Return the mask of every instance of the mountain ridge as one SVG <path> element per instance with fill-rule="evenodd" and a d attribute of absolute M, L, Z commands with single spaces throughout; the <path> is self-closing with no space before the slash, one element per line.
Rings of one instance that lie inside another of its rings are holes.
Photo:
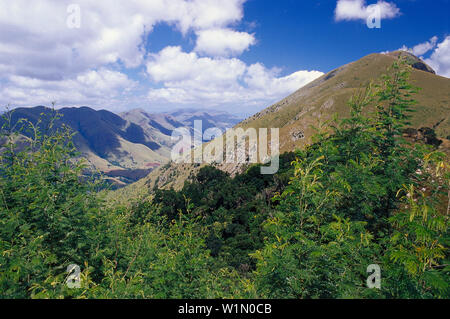
<path fill-rule="evenodd" d="M 335 113 L 341 117 L 349 114 L 349 108 L 347 102 L 354 93 L 382 75 L 399 57 L 408 56 L 407 62 L 411 65 L 411 83 L 423 89 L 415 97 L 418 102 L 412 115 L 411 127 L 417 129 L 424 127 L 434 128 L 439 138 L 444 138 L 450 135 L 450 79 L 437 75 L 420 59 L 408 53 L 394 52 L 388 54 L 382 54 L 374 53 L 330 71 L 319 78 L 311 82 L 280 101 L 249 117 L 235 126 L 245 129 L 250 128 L 265 128 L 278 127 L 280 131 L 280 153 L 288 152 L 303 147 L 311 142 L 311 137 L 315 132 L 313 127 L 332 119 Z M 128 187 L 127 193 L 133 193 L 132 188 L 140 188 L 141 193 L 155 187 L 180 189 L 186 180 L 194 176 L 201 166 L 194 164 L 177 164 L 171 163 L 150 173 L 147 177 Z M 242 171 L 248 165 L 224 163 L 214 166 L 233 175 Z"/>

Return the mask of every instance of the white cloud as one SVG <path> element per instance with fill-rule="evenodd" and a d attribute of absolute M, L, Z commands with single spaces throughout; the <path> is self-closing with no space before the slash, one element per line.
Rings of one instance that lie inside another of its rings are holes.
<path fill-rule="evenodd" d="M 47 105 L 52 101 L 56 101 L 58 107 L 62 106 L 99 105 L 106 107 L 118 107 L 119 105 L 111 105 L 112 102 L 120 104 L 120 101 L 138 84 L 131 80 L 123 73 L 102 68 L 97 71 L 92 70 L 81 74 L 72 79 L 58 81 L 38 79 L 17 75 L 13 75 L 3 81 L 0 91 L 0 95 L 3 101 L 14 101 L 12 106 L 25 105 L 29 106 L 40 105 Z"/>
<path fill-rule="evenodd" d="M 179 82 L 187 86 L 193 85 L 197 86 L 202 85 L 206 88 L 213 86 L 229 86 L 234 84 L 237 77 L 245 72 L 246 66 L 243 62 L 235 58 L 230 59 L 222 58 L 199 57 L 195 52 L 189 53 L 182 52 L 181 47 L 167 47 L 157 54 L 153 54 L 150 61 L 147 64 L 147 72 L 153 78 L 155 82 L 162 82 L 177 86 Z"/>
<path fill-rule="evenodd" d="M 256 42 L 254 35 L 244 32 L 239 32 L 228 29 L 210 29 L 208 30 L 201 30 L 197 32 L 197 41 L 195 49 L 196 52 L 202 53 L 213 56 L 236 56 L 241 54 Z"/>
<path fill-rule="evenodd" d="M 13 65 L 15 74 L 45 79 L 59 79 L 103 65 L 120 61 L 127 67 L 135 67 L 141 64 L 145 53 L 142 49 L 143 39 L 159 21 L 175 25 L 184 33 L 191 29 L 200 30 L 223 27 L 241 20 L 243 15 L 243 0 L 196 0 L 192 1 L 182 0 L 157 0 L 147 1 L 141 0 L 117 1 L 113 4 L 109 1 L 94 1 L 82 0 L 76 1 L 81 10 L 81 29 L 69 29 L 66 22 L 69 16 L 66 8 L 74 1 L 68 0 L 55 1 L 47 0 L 36 1 L 20 0 L 0 2 L 0 67 Z"/>
<path fill-rule="evenodd" d="M 317 71 L 301 71 L 285 76 L 275 69 L 268 69 L 259 63 L 248 65 L 236 57 L 256 43 L 254 34 L 233 30 L 243 17 L 243 0 L 130 0 L 126 1 L 54 0 L 30 1 L 26 0 L 0 1 L 0 105 L 11 103 L 15 106 L 47 105 L 55 99 L 60 106 L 87 105 L 98 108 L 120 108 L 135 107 L 141 104 L 142 94 L 146 94 L 147 101 L 160 101 L 172 106 L 189 103 L 193 106 L 256 105 L 262 107 L 288 94 L 322 74 Z M 169 47 L 154 55 L 146 51 L 146 40 L 159 22 L 169 24 L 185 35 L 189 32 L 197 36 L 194 52 L 186 53 L 178 47 Z M 78 3 L 81 10 L 81 27 L 73 29 L 67 27 L 68 4 Z M 126 74 L 138 74 L 142 67 L 146 68 L 149 81 L 138 83 L 129 78 Z M 157 85 L 161 87 L 149 90 Z"/>
<path fill-rule="evenodd" d="M 12 2 L 1 2 L 0 7 L 0 18 L 2 31 L 0 35 L 0 65 L 13 64 L 15 74 L 43 79 L 62 79 L 108 63 L 122 62 L 128 67 L 138 66 L 142 62 L 143 53 L 139 48 L 142 34 L 144 30 L 142 17 L 135 15 L 121 16 L 119 12 L 105 8 L 106 2 L 100 1 L 96 2 L 80 1 L 82 25 L 80 29 L 71 29 L 67 27 L 66 20 L 68 16 L 67 9 L 68 1 L 30 1 L 16 0 Z"/>
<path fill-rule="evenodd" d="M 400 9 L 393 3 L 380 0 L 376 4 L 366 5 L 366 0 L 338 0 L 335 11 L 335 17 L 336 21 L 348 20 L 362 20 L 367 21 L 368 18 L 373 15 L 376 9 L 380 9 L 380 19 L 389 19 L 397 17 L 400 13 Z"/>
<path fill-rule="evenodd" d="M 435 70 L 437 74 L 445 77 L 450 78 L 450 36 L 447 36 L 442 42 L 438 44 L 436 48 L 428 59 L 425 59 L 425 62 L 431 66 Z"/>
<path fill-rule="evenodd" d="M 248 65 L 236 58 L 221 58 L 199 57 L 195 52 L 189 53 L 183 52 L 180 47 L 167 47 L 157 54 L 152 55 L 150 60 L 147 64 L 147 72 L 154 81 L 163 83 L 163 88 L 149 90 L 148 98 L 153 102 L 167 103 L 196 104 L 207 106 L 227 106 L 242 107 L 253 105 L 266 106 L 272 102 L 282 98 L 324 74 L 318 71 L 299 71 L 284 77 L 279 76 L 280 71 L 275 69 L 271 70 L 259 63 Z"/>
<path fill-rule="evenodd" d="M 247 0 L 229 0 L 225 1 L 221 0 L 195 0 L 191 1 L 171 0 L 165 0 L 165 8 L 172 20 L 180 29 L 184 34 L 190 29 L 198 30 L 215 28 L 227 26 L 239 21 L 243 18 L 243 3 Z"/>
<path fill-rule="evenodd" d="M 403 47 L 398 50 L 400 50 L 409 52 L 417 56 L 421 56 L 428 52 L 436 47 L 437 42 L 438 38 L 435 36 L 430 39 L 430 40 L 420 44 L 416 45 L 413 48 L 409 48 L 404 45 Z"/>
<path fill-rule="evenodd" d="M 247 68 L 244 80 L 250 89 L 264 92 L 266 89 L 268 94 L 272 99 L 281 98 L 295 91 L 315 79 L 324 74 L 318 71 L 298 71 L 283 77 L 278 76 L 280 70 L 269 70 L 259 63 L 255 64 L 251 65 Z"/>

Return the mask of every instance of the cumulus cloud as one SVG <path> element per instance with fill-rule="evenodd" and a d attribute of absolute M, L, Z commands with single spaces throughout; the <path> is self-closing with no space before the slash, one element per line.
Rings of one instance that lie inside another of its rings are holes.
<path fill-rule="evenodd" d="M 178 83 L 182 83 L 188 86 L 192 83 L 201 84 L 207 87 L 213 85 L 229 86 L 234 83 L 234 79 L 245 71 L 246 66 L 241 60 L 234 58 L 232 59 L 204 57 L 200 58 L 195 52 L 189 53 L 184 53 L 180 47 L 167 47 L 157 54 L 153 54 L 151 59 L 147 64 L 147 73 L 157 82 L 163 82 L 175 85 Z"/>
<path fill-rule="evenodd" d="M 435 36 L 430 39 L 431 40 L 416 45 L 412 48 L 409 48 L 404 45 L 403 47 L 398 50 L 400 50 L 409 52 L 417 56 L 421 56 L 433 49 L 435 48 L 438 40 L 437 36 Z"/>
<path fill-rule="evenodd" d="M 196 52 L 202 53 L 213 56 L 235 56 L 241 54 L 256 42 L 254 35 L 244 32 L 239 32 L 228 29 L 210 29 L 208 30 L 201 30 L 197 32 L 197 41 L 195 49 Z"/>
<path fill-rule="evenodd" d="M 143 53 L 139 48 L 141 36 L 144 31 L 142 17 L 136 16 L 126 17 L 113 10 L 104 10 L 105 2 L 94 2 L 80 1 L 82 27 L 78 29 L 71 29 L 67 27 L 66 21 L 68 17 L 66 1 L 45 1 L 33 2 L 18 0 L 13 2 L 1 2 L 0 7 L 0 18 L 2 31 L 0 35 L 0 65 L 13 65 L 15 74 L 36 78 L 59 80 L 101 65 L 121 61 L 128 67 L 137 66 L 142 61 Z"/>
<path fill-rule="evenodd" d="M 73 1 L 38 1 L 16 0 L 0 2 L 0 23 L 2 31 L 0 35 L 0 66 L 4 67 L 13 65 L 14 73 L 25 76 L 47 79 L 60 79 L 70 74 L 86 71 L 87 69 L 110 63 L 122 62 L 127 67 L 135 67 L 141 64 L 145 53 L 142 48 L 143 40 L 157 22 L 164 22 L 175 25 L 182 33 L 191 29 L 200 30 L 222 27 L 240 20 L 243 15 L 242 0 L 221 1 L 217 0 L 159 0 L 145 1 L 141 0 L 117 1 L 113 5 L 108 1 L 95 1 L 81 0 L 77 1 L 81 10 L 81 29 L 71 29 L 67 27 L 67 7 Z"/>
<path fill-rule="evenodd" d="M 131 89 L 137 86 L 137 83 L 131 80 L 124 74 L 120 72 L 111 70 L 102 67 L 101 69 L 88 71 L 80 74 L 74 78 L 58 81 L 32 78 L 18 75 L 12 75 L 2 81 L 2 87 L 0 90 L 0 95 L 4 101 L 15 101 L 13 106 L 22 105 L 26 105 L 30 106 L 39 105 L 47 105 L 52 101 L 56 101 L 58 106 L 69 106 L 92 105 L 107 107 L 116 107 L 110 102 L 122 103 L 123 98 L 129 94 Z"/>
<path fill-rule="evenodd" d="M 355 20 L 363 20 L 365 21 L 375 13 L 375 10 L 380 9 L 380 19 L 389 19 L 397 17 L 400 13 L 400 9 L 393 3 L 380 0 L 376 4 L 366 5 L 366 0 L 338 0 L 335 11 L 335 20 L 338 21 L 346 20 L 344 21 Z"/>
<path fill-rule="evenodd" d="M 194 52 L 189 53 L 183 52 L 180 47 L 167 47 L 160 52 L 152 55 L 147 65 L 147 72 L 154 81 L 162 83 L 163 87 L 150 90 L 148 97 L 151 101 L 166 103 L 176 103 L 189 104 L 196 103 L 209 106 L 234 105 L 239 106 L 263 104 L 264 106 L 293 92 L 324 73 L 317 71 L 299 71 L 284 77 L 279 76 L 281 70 L 273 69 L 268 69 L 263 65 L 259 63 L 248 65 L 236 58 L 210 57 L 200 57 Z"/>
<path fill-rule="evenodd" d="M 243 18 L 243 0 L 141 0 L 119 1 L 99 1 L 79 0 L 75 2 L 80 7 L 81 28 L 69 28 L 67 24 L 70 13 L 67 8 L 74 2 L 70 0 L 54 1 L 50 0 L 32 1 L 22 0 L 0 1 L 0 79 L 5 95 L 0 97 L 0 103 L 5 104 L 11 102 L 15 104 L 26 99 L 19 99 L 24 90 L 22 86 L 25 82 L 43 86 L 41 91 L 36 87 L 28 92 L 30 105 L 34 105 L 45 96 L 54 96 L 50 99 L 67 97 L 63 100 L 74 99 L 72 103 L 77 103 L 89 88 L 93 91 L 98 89 L 94 82 L 89 86 L 82 86 L 83 81 L 89 81 L 92 76 L 107 75 L 106 69 L 120 68 L 127 69 L 143 66 L 145 54 L 145 40 L 157 23 L 166 23 L 173 26 L 184 34 L 191 30 L 198 32 L 211 29 L 225 29 Z M 243 49 L 232 43 L 227 43 L 221 48 L 234 54 Z M 79 97 L 64 90 L 65 84 L 73 84 L 75 89 L 83 90 Z M 116 88 L 111 80 L 100 79 L 99 85 L 110 85 L 112 89 Z M 11 81 L 19 78 L 23 81 Z M 54 89 L 48 91 L 52 84 Z M 34 99 L 30 96 L 36 94 Z M 92 100 L 87 99 L 86 104 Z M 117 74 L 113 72 L 108 75 Z"/>
<path fill-rule="evenodd" d="M 438 44 L 436 48 L 428 59 L 425 59 L 425 62 L 431 66 L 435 70 L 437 74 L 445 77 L 450 78 L 450 36 L 447 36 L 442 42 Z"/>
<path fill-rule="evenodd" d="M 190 1 L 182 0 L 165 0 L 164 3 L 166 9 L 169 13 L 170 17 L 183 33 L 185 33 L 190 29 L 199 30 L 204 29 L 208 29 L 227 26 L 241 20 L 243 17 L 243 4 L 246 0 L 229 0 L 225 1 L 221 0 L 196 0 Z M 171 19 L 163 18 L 169 21 Z"/>
<path fill-rule="evenodd" d="M 114 109 L 141 106 L 142 93 L 149 102 L 159 101 L 166 102 L 169 107 L 187 103 L 193 106 L 218 105 L 253 105 L 257 103 L 261 107 L 292 92 L 323 73 L 315 71 L 301 71 L 282 77 L 278 69 L 268 69 L 261 64 L 247 65 L 237 57 L 256 43 L 255 35 L 233 30 L 243 17 L 243 0 L 131 0 L 127 1 L 51 0 L 30 1 L 26 0 L 0 1 L 0 105 L 11 103 L 15 106 L 47 105 L 55 99 L 60 106 L 88 105 L 93 107 Z M 146 40 L 158 23 L 166 23 L 185 35 L 190 32 L 197 37 L 194 52 L 183 52 L 180 47 L 169 47 L 155 54 L 146 51 Z M 67 22 L 69 14 L 67 10 L 71 3 L 79 4 L 81 23 L 80 28 L 69 28 Z M 144 67 L 149 78 L 139 83 L 132 79 L 140 72 Z"/>

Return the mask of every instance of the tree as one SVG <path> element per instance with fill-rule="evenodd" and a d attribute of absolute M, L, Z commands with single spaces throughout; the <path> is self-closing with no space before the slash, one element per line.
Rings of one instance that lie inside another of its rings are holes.
<path fill-rule="evenodd" d="M 87 181 L 82 172 L 84 166 L 82 162 L 74 159 L 77 155 L 71 139 L 72 135 L 68 128 L 53 129 L 53 123 L 59 116 L 56 111 L 50 120 L 47 129 L 44 134 L 37 126 L 25 121 L 21 121 L 22 129 L 29 130 L 28 138 L 16 131 L 9 125 L 10 112 L 3 116 L 5 121 L 1 131 L 2 151 L 0 157 L 0 219 L 2 224 L 0 228 L 0 246 L 3 253 L 0 257 L 0 288 L 6 297 L 26 297 L 30 288 L 35 284 L 56 273 L 65 271 L 66 267 L 73 263 L 82 264 L 86 261 L 95 259 L 95 248 L 97 233 L 94 226 L 98 224 L 99 212 L 99 201 L 96 195 L 98 184 Z M 22 140 L 22 149 L 17 149 L 17 140 Z"/>

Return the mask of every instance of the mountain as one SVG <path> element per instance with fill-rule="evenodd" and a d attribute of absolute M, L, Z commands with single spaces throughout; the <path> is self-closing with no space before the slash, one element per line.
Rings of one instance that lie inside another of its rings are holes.
<path fill-rule="evenodd" d="M 172 140 L 172 133 L 175 129 L 183 127 L 188 129 L 191 135 L 194 136 L 195 127 L 194 126 L 196 120 L 201 121 L 202 125 L 201 129 L 204 131 L 215 126 L 224 132 L 227 128 L 231 128 L 242 120 L 240 118 L 225 112 L 209 110 L 182 109 L 171 112 L 161 113 L 149 113 L 142 109 L 138 108 L 119 114 L 122 118 L 142 128 L 145 135 L 153 142 L 159 145 L 159 149 L 156 150 L 157 153 L 165 157 L 168 161 L 171 156 L 171 149 L 179 140 Z"/>
<path fill-rule="evenodd" d="M 311 143 L 311 137 L 314 133 L 312 126 L 316 126 L 332 118 L 334 114 L 345 116 L 349 114 L 349 109 L 347 102 L 354 93 L 382 76 L 393 62 L 400 57 L 405 57 L 407 61 L 412 67 L 410 80 L 415 85 L 422 88 L 415 97 L 418 102 L 412 115 L 411 124 L 412 128 L 418 129 L 424 127 L 433 128 L 440 139 L 450 136 L 450 79 L 436 75 L 432 69 L 418 58 L 408 53 L 399 51 L 386 54 L 371 54 L 359 60 L 337 68 L 301 88 L 289 96 L 238 124 L 237 127 L 248 128 L 280 128 L 280 152 L 282 153 L 301 148 L 306 144 Z M 132 187 L 139 188 L 143 191 L 156 185 L 161 188 L 173 187 L 177 190 L 181 188 L 185 180 L 194 175 L 199 170 L 199 165 L 191 164 L 179 164 L 171 163 L 160 168 L 130 187 L 129 192 L 133 192 Z M 241 170 L 246 166 L 239 164 L 221 164 L 216 167 L 233 174 Z M 442 145 L 449 145 L 446 141 Z"/>
<path fill-rule="evenodd" d="M 159 146 L 156 151 L 168 161 L 170 157 L 171 148 L 174 143 L 171 138 L 172 132 L 177 128 L 186 126 L 168 114 L 153 114 L 145 112 L 143 109 L 133 109 L 133 110 L 121 113 L 120 116 L 125 120 L 141 128 L 148 139 Z"/>
<path fill-rule="evenodd" d="M 75 134 L 73 138 L 76 146 L 82 157 L 86 158 L 91 169 L 101 171 L 107 175 L 110 171 L 114 172 L 113 180 L 120 184 L 124 182 L 135 181 L 136 179 L 127 180 L 126 174 L 130 176 L 129 172 L 122 174 L 124 181 L 120 182 L 121 171 L 136 170 L 143 170 L 139 177 L 143 177 L 153 168 L 166 162 L 167 158 L 156 152 L 162 147 L 150 139 L 141 127 L 111 112 L 104 110 L 97 111 L 88 107 L 59 108 L 58 112 L 61 116 L 55 123 L 55 127 L 59 128 L 64 124 L 72 129 Z M 12 111 L 12 124 L 15 125 L 19 119 L 27 119 L 35 125 L 41 118 L 40 128 L 44 128 L 48 125 L 48 121 L 55 111 L 43 106 L 28 108 L 17 108 Z"/>
<path fill-rule="evenodd" d="M 171 136 L 174 129 L 187 126 L 193 133 L 193 119 L 202 119 L 207 128 L 214 125 L 223 128 L 234 125 L 240 120 L 224 112 L 216 112 L 187 110 L 177 111 L 172 114 L 168 113 L 148 113 L 141 109 L 135 109 L 118 115 L 106 110 L 96 110 L 85 106 L 58 109 L 61 119 L 56 121 L 56 127 L 60 127 L 64 124 L 70 127 L 75 132 L 74 142 L 82 157 L 86 158 L 92 170 L 98 170 L 108 176 L 111 182 L 117 185 L 124 185 L 144 177 L 153 169 L 169 161 L 172 147 L 176 141 L 172 141 Z M 45 128 L 49 119 L 54 113 L 53 109 L 43 106 L 28 108 L 16 108 L 12 113 L 12 124 L 15 125 L 19 119 L 27 119 L 35 125 L 39 119 L 43 119 L 40 127 Z"/>

